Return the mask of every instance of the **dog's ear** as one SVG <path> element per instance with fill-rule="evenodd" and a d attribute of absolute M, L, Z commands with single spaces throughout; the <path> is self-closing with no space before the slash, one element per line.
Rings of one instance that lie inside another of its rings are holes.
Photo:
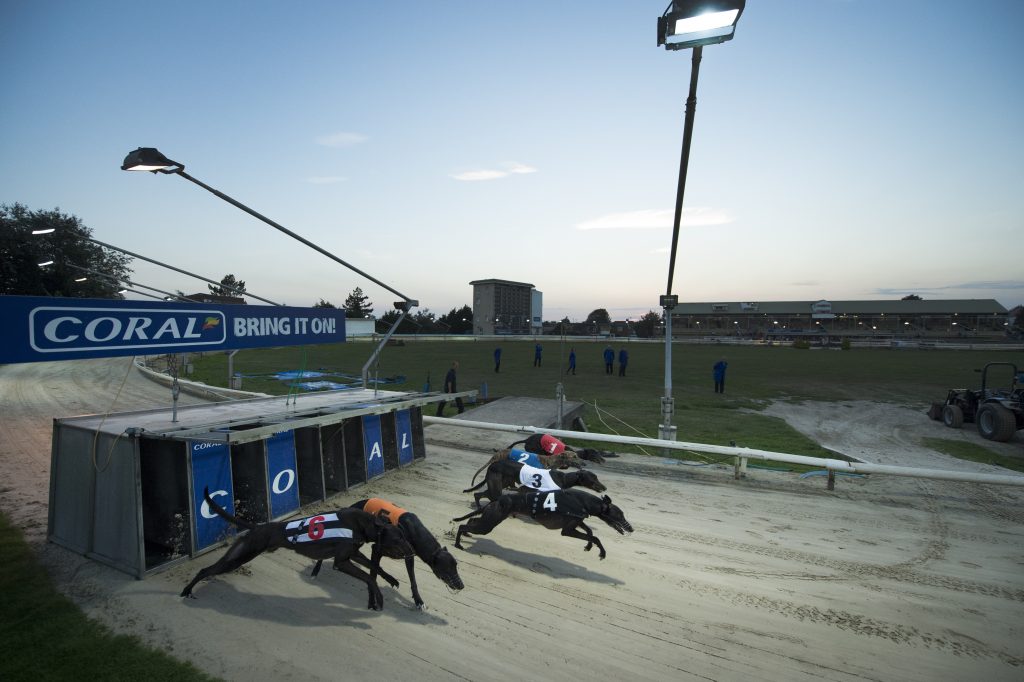
<path fill-rule="evenodd" d="M 607 495 L 603 495 L 605 496 L 602 496 L 602 500 L 607 504 L 610 505 L 612 502 L 611 498 Z"/>

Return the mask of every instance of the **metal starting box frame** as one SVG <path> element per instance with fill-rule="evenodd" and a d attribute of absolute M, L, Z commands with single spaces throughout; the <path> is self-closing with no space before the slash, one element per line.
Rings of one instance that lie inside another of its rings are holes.
<path fill-rule="evenodd" d="M 425 457 L 422 407 L 454 396 L 450 395 L 386 392 L 363 389 L 307 394 L 293 404 L 281 396 L 183 407 L 55 419 L 53 428 L 48 525 L 49 541 L 140 578 L 213 549 L 236 530 L 211 510 L 202 496 L 205 488 L 227 512 L 257 523 L 295 515 L 301 506 L 324 500 Z"/>

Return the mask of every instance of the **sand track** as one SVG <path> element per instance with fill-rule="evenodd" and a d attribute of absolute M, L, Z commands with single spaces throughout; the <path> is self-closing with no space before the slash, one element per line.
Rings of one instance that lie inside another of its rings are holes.
<path fill-rule="evenodd" d="M 592 526 L 609 551 L 604 562 L 578 542 L 523 520 L 508 520 L 488 536 L 466 539 L 467 552 L 455 551 L 467 588 L 451 593 L 420 563 L 418 576 L 427 611 L 414 610 L 400 563 L 385 566 L 403 582 L 398 591 L 384 586 L 385 610 L 379 614 L 365 610 L 365 589 L 331 570 L 311 581 L 309 562 L 286 550 L 260 557 L 241 571 L 200 584 L 192 601 L 175 596 L 199 567 L 215 560 L 219 551 L 140 581 L 44 542 L 52 418 L 169 405 L 169 390 L 147 381 L 120 359 L 0 367 L 0 450 L 8 477 L 0 490 L 0 507 L 20 525 L 61 588 L 90 614 L 225 679 L 288 680 L 374 678 L 392 680 L 453 680 L 562 679 L 570 675 L 592 680 L 1020 680 L 1024 672 L 1024 490 L 894 477 L 839 478 L 835 492 L 826 492 L 824 479 L 753 469 L 746 480 L 733 480 L 731 467 L 692 467 L 626 455 L 595 469 L 637 531 L 621 537 L 598 520 Z M 869 403 L 772 405 L 773 413 L 831 448 L 872 462 L 971 471 L 996 470 L 939 455 L 919 445 L 921 435 L 949 436 L 950 432 L 916 411 Z M 490 453 L 430 445 L 426 461 L 352 491 L 337 504 L 372 495 L 387 497 L 416 512 L 444 544 L 451 545 L 451 517 L 466 513 L 471 496 L 460 492 Z"/>

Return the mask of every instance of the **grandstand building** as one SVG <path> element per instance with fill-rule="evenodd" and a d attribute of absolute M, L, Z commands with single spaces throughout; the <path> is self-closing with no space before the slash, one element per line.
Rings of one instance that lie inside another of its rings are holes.
<path fill-rule="evenodd" d="M 794 337 L 806 335 L 866 336 L 893 335 L 920 337 L 1004 336 L 1009 328 L 1009 311 L 993 299 L 951 299 L 944 300 L 785 301 L 777 302 L 728 302 L 680 303 L 672 312 L 673 334 L 697 334 L 753 336 L 779 336 Z"/>

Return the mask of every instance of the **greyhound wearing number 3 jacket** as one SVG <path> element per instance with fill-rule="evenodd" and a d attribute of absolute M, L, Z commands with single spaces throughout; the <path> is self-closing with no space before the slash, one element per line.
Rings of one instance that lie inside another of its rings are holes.
<path fill-rule="evenodd" d="M 192 597 L 192 588 L 203 579 L 235 570 L 263 553 L 283 548 L 291 549 L 302 555 L 315 560 L 332 559 L 334 568 L 367 584 L 369 598 L 368 609 L 379 610 L 383 608 L 383 596 L 376 583 L 381 555 L 396 559 L 412 555 L 413 550 L 399 529 L 383 518 L 361 510 L 346 508 L 293 521 L 273 522 L 256 524 L 236 518 L 218 505 L 204 488 L 204 499 L 212 511 L 236 527 L 247 529 L 247 533 L 238 537 L 221 558 L 213 564 L 200 570 L 179 596 Z M 352 557 L 364 543 L 373 543 L 369 575 L 352 563 Z"/>

